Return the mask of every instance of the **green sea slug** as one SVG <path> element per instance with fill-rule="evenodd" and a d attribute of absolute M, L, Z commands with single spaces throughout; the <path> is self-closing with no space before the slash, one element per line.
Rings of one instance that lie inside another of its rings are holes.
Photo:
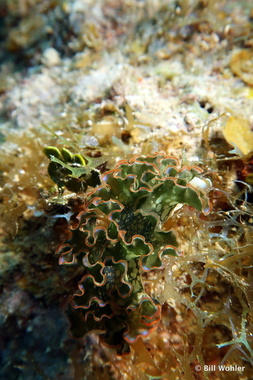
<path fill-rule="evenodd" d="M 141 337 L 145 337 L 160 323 L 161 305 L 144 286 L 143 279 L 144 272 L 160 270 L 164 268 L 163 258 L 167 255 L 177 256 L 178 241 L 173 231 L 164 229 L 164 225 L 177 205 L 186 204 L 204 213 L 209 213 L 209 204 L 206 188 L 210 187 L 209 179 L 201 179 L 202 170 L 194 166 L 180 166 L 175 158 L 161 154 L 152 154 L 145 156 L 136 156 L 129 161 L 125 160 L 121 161 L 111 170 L 101 175 L 101 184 L 85 196 L 85 209 L 80 212 L 75 222 L 70 226 L 71 238 L 63 243 L 58 250 L 60 257 L 60 264 L 75 265 L 83 268 L 83 276 L 78 283 L 76 291 L 70 298 L 68 312 L 71 323 L 72 336 L 79 337 L 90 331 L 99 330 L 102 342 L 108 346 L 117 348 L 119 353 L 129 352 L 129 345 Z"/>
<path fill-rule="evenodd" d="M 87 187 L 90 186 L 94 187 L 100 184 L 100 181 L 98 171 L 92 167 L 92 160 L 88 157 L 84 157 L 80 154 L 73 154 L 67 149 L 63 147 L 60 151 L 57 147 L 49 146 L 44 148 L 44 152 L 48 157 L 51 161 L 48 167 L 48 173 L 53 181 L 57 184 L 60 192 L 63 192 L 65 186 L 69 190 L 77 193 L 86 191 Z"/>

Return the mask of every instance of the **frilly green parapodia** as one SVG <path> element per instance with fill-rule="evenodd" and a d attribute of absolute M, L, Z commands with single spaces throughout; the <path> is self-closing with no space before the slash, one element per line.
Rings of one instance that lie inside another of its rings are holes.
<path fill-rule="evenodd" d="M 129 343 L 135 342 L 138 338 L 147 336 L 157 325 L 160 319 L 161 306 L 149 293 L 143 284 L 142 277 L 145 272 L 164 268 L 163 257 L 167 255 L 176 256 L 178 244 L 173 230 L 166 231 L 163 227 L 175 207 L 179 204 L 186 204 L 206 214 L 210 208 L 205 189 L 209 184 L 208 180 L 200 179 L 202 170 L 194 166 L 179 167 L 177 159 L 161 154 L 145 156 L 137 156 L 129 161 L 125 160 L 119 162 L 114 169 L 102 174 L 101 185 L 87 195 L 85 209 L 77 217 L 77 222 L 71 226 L 72 237 L 59 248 L 60 264 L 78 265 L 84 267 L 84 275 L 78 284 L 78 289 L 70 300 L 69 314 L 72 334 L 78 338 L 93 330 L 100 330 L 102 341 L 109 346 L 116 347 L 120 353 L 129 350 Z"/>

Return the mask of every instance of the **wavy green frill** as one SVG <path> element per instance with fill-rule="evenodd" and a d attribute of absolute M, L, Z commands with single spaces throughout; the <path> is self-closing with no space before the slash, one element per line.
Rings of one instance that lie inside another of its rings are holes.
<path fill-rule="evenodd" d="M 59 250 L 61 264 L 70 264 L 83 266 L 85 270 L 83 278 L 79 282 L 77 291 L 71 298 L 69 312 L 71 323 L 71 328 L 73 335 L 79 337 L 92 330 L 100 330 L 102 342 L 110 346 L 117 347 L 119 352 L 126 352 L 129 348 L 129 343 L 135 342 L 140 336 L 145 337 L 156 327 L 160 319 L 161 306 L 148 292 L 144 287 L 142 277 L 145 272 L 152 270 L 158 270 L 164 268 L 163 257 L 167 255 L 177 255 L 177 248 L 178 244 L 174 232 L 163 230 L 163 226 L 177 204 L 186 204 L 202 212 L 208 212 L 209 204 L 205 191 L 199 186 L 194 188 L 193 184 L 203 180 L 195 181 L 202 171 L 199 167 L 189 166 L 179 167 L 176 159 L 160 154 L 146 156 L 138 156 L 129 161 L 124 160 L 118 163 L 114 169 L 105 173 L 101 179 L 101 185 L 87 195 L 85 209 L 77 217 L 78 223 L 71 227 L 72 237 L 61 246 Z"/>

